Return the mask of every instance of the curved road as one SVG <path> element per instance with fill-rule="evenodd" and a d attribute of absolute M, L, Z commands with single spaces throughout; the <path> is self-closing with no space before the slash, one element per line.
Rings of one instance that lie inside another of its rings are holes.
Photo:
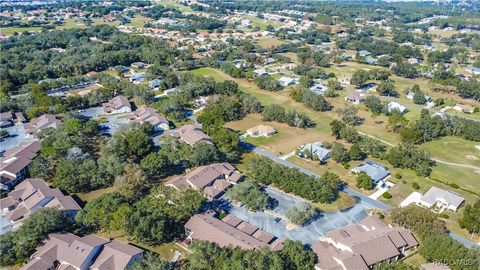
<path fill-rule="evenodd" d="M 308 170 L 304 168 L 291 163 L 278 157 L 273 155 L 266 151 L 260 148 L 256 147 L 250 148 L 250 150 L 258 154 L 268 158 L 286 167 L 295 168 L 304 173 L 311 176 L 320 177 L 319 175 Z M 366 203 L 373 208 L 378 208 L 382 210 L 389 210 L 390 206 L 382 202 L 374 200 L 358 192 L 354 191 L 347 187 L 342 190 L 350 195 L 358 197 L 362 199 Z M 480 245 L 480 243 L 476 243 L 450 232 L 448 235 L 460 242 L 465 246 L 468 247 L 476 246 Z"/>

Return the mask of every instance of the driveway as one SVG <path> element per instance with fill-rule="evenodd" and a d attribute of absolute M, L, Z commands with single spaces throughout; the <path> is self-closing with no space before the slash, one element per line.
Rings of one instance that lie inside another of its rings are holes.
<path fill-rule="evenodd" d="M 305 226 L 300 226 L 290 230 L 287 229 L 287 222 L 283 219 L 277 223 L 273 220 L 277 217 L 265 212 L 250 212 L 244 207 L 231 206 L 230 213 L 278 237 L 283 237 L 294 240 L 298 240 L 305 244 L 312 244 L 324 236 L 330 231 L 350 224 L 358 223 L 367 215 L 365 210 L 371 208 L 371 205 L 357 197 L 357 204 L 353 207 L 349 209 L 341 211 L 329 213 L 321 213 L 317 219 Z M 299 203 L 303 200 L 268 187 L 267 186 L 266 191 L 270 197 L 276 200 L 279 204 L 272 211 L 282 214 L 289 208 Z"/>

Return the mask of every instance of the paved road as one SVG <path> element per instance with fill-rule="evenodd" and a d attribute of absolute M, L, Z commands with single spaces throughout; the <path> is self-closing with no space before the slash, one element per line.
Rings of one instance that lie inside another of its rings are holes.
<path fill-rule="evenodd" d="M 300 171 L 308 175 L 318 177 L 320 176 L 306 169 L 291 163 L 285 160 L 280 159 L 280 158 L 275 156 L 260 148 L 255 147 L 250 150 L 256 153 L 272 160 L 287 167 L 296 168 Z M 367 205 L 371 208 L 378 208 L 384 210 L 389 210 L 390 206 L 382 202 L 377 201 L 370 198 L 360 193 L 350 189 L 347 187 L 342 190 L 352 196 L 358 199 L 363 203 Z M 479 246 L 480 243 L 476 243 L 460 236 L 450 232 L 448 235 L 460 242 L 466 247 Z"/>
<path fill-rule="evenodd" d="M 291 168 L 295 168 L 304 173 L 308 175 L 316 177 L 321 177 L 319 175 L 304 168 L 289 162 L 271 154 L 260 148 L 256 147 L 251 150 L 254 152 L 270 159 L 284 166 Z M 342 191 L 361 200 L 367 204 L 371 208 L 378 208 L 384 210 L 389 209 L 389 206 L 382 202 L 374 200 L 365 195 L 362 194 L 347 187 L 345 187 Z"/>
<path fill-rule="evenodd" d="M 454 116 L 466 119 L 477 122 L 480 122 L 480 119 L 476 119 L 460 115 L 453 114 L 439 110 L 434 109 L 426 107 L 425 105 L 421 105 L 402 101 L 397 98 L 385 96 L 380 96 L 374 95 L 385 101 L 393 101 L 398 103 L 404 106 L 408 106 L 413 107 L 419 109 L 426 109 L 433 113 L 446 114 L 453 117 Z M 355 90 L 347 90 L 348 92 L 357 93 L 359 92 Z M 371 95 L 373 94 L 365 94 L 365 96 Z"/>

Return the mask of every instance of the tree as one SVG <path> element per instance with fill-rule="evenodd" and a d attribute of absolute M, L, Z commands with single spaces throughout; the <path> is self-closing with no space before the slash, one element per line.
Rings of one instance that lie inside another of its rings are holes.
<path fill-rule="evenodd" d="M 362 160 L 366 158 L 366 155 L 362 150 L 359 143 L 354 143 L 348 152 L 349 159 L 352 160 Z"/>
<path fill-rule="evenodd" d="M 68 192 L 86 192 L 103 186 L 107 186 L 111 182 L 104 182 L 98 177 L 97 172 L 97 166 L 94 160 L 90 159 L 84 160 L 61 160 L 56 164 L 55 169 L 55 175 L 53 179 L 53 185 L 64 190 Z"/>
<path fill-rule="evenodd" d="M 128 267 L 127 270 L 167 270 L 171 269 L 170 264 L 167 262 L 161 259 L 160 256 L 152 252 L 151 252 L 146 251 L 143 255 L 139 260 L 137 260 Z"/>
<path fill-rule="evenodd" d="M 379 95 L 384 96 L 389 96 L 398 97 L 399 95 L 395 88 L 394 82 L 391 80 L 384 80 L 382 81 L 381 81 L 376 90 Z"/>
<path fill-rule="evenodd" d="M 388 120 L 387 126 L 390 131 L 395 132 L 399 132 L 401 129 L 402 128 L 407 126 L 408 124 L 408 120 L 401 114 L 396 110 L 393 110 L 391 114 L 389 115 Z"/>
<path fill-rule="evenodd" d="M 358 175 L 356 179 L 357 183 L 356 184 L 357 187 L 362 188 L 366 190 L 370 190 L 373 189 L 373 181 L 370 176 L 368 176 L 365 172 L 361 171 Z"/>
<path fill-rule="evenodd" d="M 356 114 L 358 114 L 358 110 L 356 107 L 352 106 L 348 106 L 346 107 L 337 109 L 337 113 L 341 118 L 343 122 L 353 125 L 357 125 L 362 123 L 362 118 L 361 118 Z"/>
<path fill-rule="evenodd" d="M 349 156 L 347 151 L 343 145 L 339 143 L 334 143 L 331 153 L 331 155 L 332 159 L 336 161 L 338 163 L 349 161 Z"/>
<path fill-rule="evenodd" d="M 124 166 L 124 171 L 123 175 L 117 176 L 114 184 L 118 191 L 124 196 L 128 198 L 134 198 L 140 196 L 147 186 L 148 186 L 149 182 L 144 174 L 144 173 L 140 166 L 136 164 L 128 164 Z"/>
<path fill-rule="evenodd" d="M 284 246 L 280 252 L 279 252 L 281 257 L 284 261 L 283 266 L 284 269 L 291 269 L 306 270 L 314 268 L 315 259 L 315 255 L 313 251 L 309 249 L 306 249 L 300 241 L 296 241 L 286 240 Z"/>
<path fill-rule="evenodd" d="M 478 234 L 479 232 L 480 234 L 480 200 L 477 200 L 473 205 L 467 204 L 465 207 L 462 218 L 459 221 L 459 223 L 462 228 L 466 228 L 470 233 L 474 232 Z"/>
<path fill-rule="evenodd" d="M 336 136 L 335 137 L 337 140 L 341 138 L 340 134 L 342 129 L 344 129 L 346 125 L 342 122 L 339 120 L 332 120 L 329 125 L 332 131 L 332 136 Z"/>
<path fill-rule="evenodd" d="M 408 168 L 414 170 L 418 176 L 429 176 L 432 170 L 432 166 L 436 163 L 431 159 L 430 153 L 416 146 L 411 144 L 406 143 L 390 149 L 389 153 L 387 154 L 386 158 L 394 167 L 399 168 Z"/>
<path fill-rule="evenodd" d="M 149 177 L 155 177 L 162 178 L 169 174 L 172 168 L 171 169 L 172 164 L 170 160 L 160 152 L 152 152 L 143 158 L 140 163 L 141 168 L 145 173 Z"/>
<path fill-rule="evenodd" d="M 264 210 L 268 207 L 269 200 L 269 196 L 264 192 L 260 191 L 256 184 L 250 181 L 245 181 L 231 188 L 227 192 L 227 196 L 235 201 L 244 203 L 247 208 L 251 211 Z"/>
<path fill-rule="evenodd" d="M 364 103 L 373 115 L 379 115 L 385 112 L 385 106 L 378 97 L 371 95 L 370 95 L 365 98 Z"/>
<path fill-rule="evenodd" d="M 418 236 L 423 239 L 430 235 L 443 235 L 446 231 L 446 226 L 444 221 L 437 219 L 438 215 L 427 209 L 412 205 L 402 208 L 393 208 L 390 213 L 391 220 L 397 224 L 405 227 L 411 230 Z"/>
<path fill-rule="evenodd" d="M 358 70 L 354 72 L 351 79 L 351 84 L 355 85 L 358 89 L 359 88 L 365 84 L 370 78 L 368 71 L 362 70 Z"/>
<path fill-rule="evenodd" d="M 297 205 L 289 208 L 285 211 L 285 217 L 292 223 L 298 225 L 303 225 L 315 217 L 318 213 L 316 209 L 309 203 L 305 202 L 302 202 Z"/>
<path fill-rule="evenodd" d="M 217 148 L 213 145 L 202 142 L 196 144 L 193 148 L 192 154 L 189 160 L 190 164 L 194 166 L 206 165 L 220 160 L 220 153 Z M 232 149 L 235 151 L 237 150 L 238 144 L 236 140 L 232 140 L 229 144 L 234 144 Z M 214 142 L 219 143 L 218 141 Z M 218 135 L 217 138 L 218 139 Z"/>
<path fill-rule="evenodd" d="M 0 235 L 0 265 L 4 266 L 8 265 L 12 265 L 16 263 L 25 261 L 34 253 L 35 249 L 48 235 L 50 233 L 61 231 L 69 228 L 70 224 L 69 220 L 65 213 L 56 208 L 49 207 L 47 208 L 41 208 L 29 216 L 18 230 Z"/>
<path fill-rule="evenodd" d="M 125 133 L 126 150 L 128 157 L 133 158 L 131 159 L 137 160 L 143 157 L 148 153 L 153 146 L 153 142 L 148 134 L 147 134 L 141 130 L 136 130 Z"/>

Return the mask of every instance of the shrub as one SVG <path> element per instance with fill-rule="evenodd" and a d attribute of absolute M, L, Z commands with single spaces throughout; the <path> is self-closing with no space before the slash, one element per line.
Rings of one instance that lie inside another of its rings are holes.
<path fill-rule="evenodd" d="M 439 218 L 448 219 L 449 219 L 449 218 L 448 214 L 444 213 L 442 213 L 438 215 Z"/>
<path fill-rule="evenodd" d="M 379 212 L 378 217 L 383 220 L 385 217 L 386 216 L 382 213 L 380 213 Z"/>
<path fill-rule="evenodd" d="M 392 197 L 392 196 L 389 192 L 385 192 L 385 194 L 384 192 L 382 196 L 386 199 L 391 199 Z"/>
<path fill-rule="evenodd" d="M 412 185 L 413 189 L 417 190 L 421 187 L 415 182 L 413 182 Z"/>
<path fill-rule="evenodd" d="M 399 173 L 396 173 L 395 176 L 396 179 L 401 179 L 402 177 L 403 176 Z"/>
<path fill-rule="evenodd" d="M 403 181 L 402 179 L 402 183 L 405 184 L 408 182 L 404 180 Z"/>
<path fill-rule="evenodd" d="M 350 168 L 350 164 L 349 163 L 345 161 L 345 162 L 340 163 L 342 164 L 342 165 L 345 169 L 349 169 Z"/>
<path fill-rule="evenodd" d="M 449 186 L 455 189 L 458 189 L 460 187 L 455 183 L 450 183 Z"/>

